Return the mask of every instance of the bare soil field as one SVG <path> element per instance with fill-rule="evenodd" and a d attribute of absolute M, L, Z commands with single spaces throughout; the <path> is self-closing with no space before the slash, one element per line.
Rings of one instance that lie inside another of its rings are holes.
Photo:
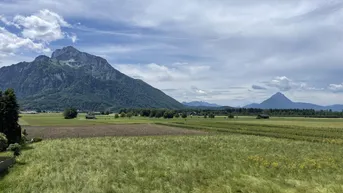
<path fill-rule="evenodd" d="M 39 137 L 46 139 L 62 138 L 93 137 L 116 136 L 144 136 L 167 135 L 193 135 L 206 134 L 206 132 L 179 128 L 175 128 L 171 127 L 152 124 L 134 124 L 130 125 L 104 125 L 84 126 L 60 127 L 48 126 L 44 127 L 40 126 L 28 126 L 22 127 L 27 130 L 28 138 Z"/>

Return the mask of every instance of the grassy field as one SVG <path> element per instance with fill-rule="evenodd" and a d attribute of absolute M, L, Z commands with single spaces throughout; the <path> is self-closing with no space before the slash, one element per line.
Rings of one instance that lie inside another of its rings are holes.
<path fill-rule="evenodd" d="M 240 134 L 271 137 L 298 140 L 304 141 L 317 142 L 337 144 L 343 144 L 343 127 L 338 126 L 334 127 L 328 122 L 317 122 L 317 127 L 302 126 L 305 124 L 305 120 L 298 125 L 292 125 L 297 123 L 289 120 L 290 124 L 286 124 L 282 120 L 277 126 L 277 120 L 273 120 L 269 121 L 264 120 L 258 123 L 254 120 L 249 121 L 248 119 L 244 121 L 227 121 L 205 120 L 196 120 L 180 122 L 161 122 L 155 124 L 184 128 L 202 130 L 209 131 L 232 134 Z"/>
<path fill-rule="evenodd" d="M 27 114 L 21 115 L 20 124 L 26 126 L 78 126 L 93 125 L 116 124 L 125 124 L 146 123 L 150 123 L 181 122 L 185 120 L 181 118 L 168 120 L 152 118 L 139 117 L 125 118 L 121 118 L 115 119 L 113 115 L 107 115 L 95 116 L 98 118 L 94 120 L 85 120 L 85 114 L 79 114 L 78 118 L 69 120 L 63 118 L 62 114 L 58 113 L 51 113 L 49 114 L 37 114 L 29 115 Z M 237 119 L 225 119 L 225 117 L 220 116 L 213 119 L 205 119 L 202 117 L 193 116 L 192 118 L 188 117 L 187 122 L 195 123 L 200 122 L 200 123 L 205 122 L 214 123 L 212 122 L 234 123 L 251 124 L 255 124 L 277 126 L 292 126 L 316 128 L 343 128 L 343 119 L 317 118 L 285 118 L 273 117 L 268 120 L 259 120 L 254 117 L 242 116 Z"/>
<path fill-rule="evenodd" d="M 325 144 L 261 137 L 238 135 L 216 135 L 212 136 L 153 137 L 113 137 L 82 139 L 68 139 L 44 141 L 33 145 L 31 150 L 26 150 L 18 160 L 18 164 L 0 181 L 0 186 L 2 192 L 110 192 L 254 192 L 258 193 L 281 192 L 343 192 L 343 175 L 342 149 L 340 145 Z"/>
<path fill-rule="evenodd" d="M 209 135 L 193 136 L 108 137 L 94 138 L 80 138 L 45 140 L 43 142 L 34 144 L 18 158 L 18 162 L 8 173 L 0 177 L 0 192 L 179 192 L 193 192 L 278 193 L 320 193 L 343 192 L 343 119 L 279 118 L 272 118 L 268 120 L 257 120 L 253 117 L 241 117 L 231 120 L 220 117 L 213 119 L 198 118 L 176 119 L 167 120 L 136 117 L 131 119 L 125 118 L 114 119 L 113 116 L 99 116 L 97 120 L 86 120 L 81 116 L 74 120 L 64 120 L 60 114 L 43 115 L 23 115 L 19 122 L 23 125 L 40 126 L 46 127 L 57 126 L 104 126 L 114 124 L 145 123 L 208 131 Z"/>
<path fill-rule="evenodd" d="M 122 118 L 115 119 L 113 115 L 109 115 L 97 116 L 97 120 L 85 120 L 83 113 L 76 119 L 69 120 L 63 119 L 62 114 L 39 114 L 37 115 L 23 115 L 20 120 L 20 123 L 24 126 L 41 126 L 45 127 L 54 126 L 94 126 L 120 124 L 157 124 L 176 127 L 225 133 L 236 134 L 241 134 L 282 138 L 315 142 L 319 142 L 339 144 L 343 144 L 343 119 L 330 119 L 308 118 L 272 118 L 268 120 L 259 120 L 254 117 L 246 117 L 242 116 L 237 119 L 225 119 L 225 117 L 217 117 L 214 119 L 205 119 L 202 117 L 195 117 L 184 119 L 180 118 L 176 119 L 166 119 L 146 118 L 142 117 Z"/>

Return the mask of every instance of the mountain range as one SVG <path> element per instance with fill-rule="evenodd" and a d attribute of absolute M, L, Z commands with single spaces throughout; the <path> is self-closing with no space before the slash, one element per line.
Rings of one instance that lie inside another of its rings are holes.
<path fill-rule="evenodd" d="M 182 104 L 188 107 L 220 107 L 222 106 L 212 103 L 210 103 L 202 101 L 193 101 L 191 102 L 182 102 Z"/>
<path fill-rule="evenodd" d="M 22 62 L 13 65 L 0 68 L 0 91 L 12 87 L 15 91 L 22 109 L 35 109 L 60 110 L 66 107 L 73 107 L 84 110 L 100 110 L 112 108 L 162 108 L 177 109 L 185 107 L 180 103 L 161 91 L 138 79 L 134 79 L 122 73 L 115 69 L 103 58 L 82 52 L 71 46 L 55 50 L 50 57 L 42 55 L 37 57 L 33 62 Z"/>
<path fill-rule="evenodd" d="M 132 78 L 122 73 L 111 66 L 106 59 L 80 51 L 71 46 L 55 50 L 50 57 L 42 55 L 37 57 L 31 62 L 22 62 L 0 68 L 0 90 L 4 90 L 8 88 L 13 88 L 17 95 L 21 108 L 26 109 L 61 110 L 67 107 L 74 107 L 83 110 L 97 110 L 127 108 L 159 108 L 180 109 L 185 107 L 210 108 L 221 108 L 220 105 L 200 101 L 186 102 L 180 103 L 164 93 L 141 80 Z M 343 111 L 343 105 L 320 106 L 315 104 L 300 102 L 294 102 L 289 99 L 283 94 L 279 92 L 268 99 L 259 104 L 255 103 L 246 106 L 243 108 L 280 109 L 305 109 L 324 110 Z"/>
<path fill-rule="evenodd" d="M 338 105 L 323 106 L 310 103 L 298 102 L 294 102 L 289 99 L 283 94 L 279 92 L 278 92 L 266 100 L 259 104 L 255 103 L 246 106 L 243 108 L 251 108 L 272 109 L 309 109 L 320 110 L 324 110 L 341 111 L 343 110 L 343 105 L 336 104 Z"/>

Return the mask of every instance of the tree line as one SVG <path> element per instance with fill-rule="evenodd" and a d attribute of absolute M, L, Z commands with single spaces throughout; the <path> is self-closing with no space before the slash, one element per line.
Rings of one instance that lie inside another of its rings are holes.
<path fill-rule="evenodd" d="M 152 117 L 160 118 L 164 117 L 167 118 L 173 115 L 176 117 L 183 115 L 187 117 L 188 116 L 202 116 L 206 117 L 221 116 L 228 116 L 232 118 L 234 116 L 255 116 L 259 114 L 267 114 L 271 116 L 278 117 L 302 117 L 325 118 L 343 118 L 343 112 L 337 112 L 330 110 L 324 110 L 316 111 L 312 109 L 268 109 L 246 108 L 236 108 L 214 109 L 191 109 L 193 108 L 175 110 L 161 109 L 146 108 L 144 109 L 124 108 L 119 110 L 119 114 L 123 112 L 126 113 L 130 113 L 135 116 Z"/>
<path fill-rule="evenodd" d="M 188 112 L 176 110 L 162 109 L 120 109 L 119 112 L 119 114 L 130 114 L 134 116 L 138 116 L 138 115 L 143 117 L 166 118 L 166 119 L 177 118 L 181 117 L 182 118 L 187 118 L 188 115 L 190 115 L 186 113 Z"/>

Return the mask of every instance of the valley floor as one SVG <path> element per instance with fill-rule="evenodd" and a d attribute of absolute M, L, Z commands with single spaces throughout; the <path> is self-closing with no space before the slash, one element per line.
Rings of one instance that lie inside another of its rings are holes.
<path fill-rule="evenodd" d="M 39 123 L 37 115 L 28 117 L 23 116 L 21 121 L 26 123 L 28 133 L 33 136 L 48 132 L 47 138 L 53 138 L 68 137 L 68 138 L 47 140 L 30 145 L 17 159 L 17 164 L 6 174 L 0 175 L 0 192 L 136 192 L 236 192 L 267 193 L 271 192 L 284 193 L 312 193 L 343 192 L 343 155 L 342 151 L 343 127 L 343 119 L 273 118 L 269 120 L 259 120 L 249 117 L 243 117 L 236 120 L 229 120 L 219 117 L 212 119 L 195 118 L 166 120 L 160 119 L 137 118 L 112 120 L 108 117 L 100 117 L 96 120 L 87 122 L 80 120 L 65 120 L 48 117 Z M 139 129 L 146 127 L 146 132 L 155 131 L 167 131 L 174 136 L 148 136 L 126 137 L 122 136 L 83 138 L 69 138 L 75 132 L 84 133 L 95 128 L 104 135 L 116 128 L 119 132 L 136 133 Z M 64 134 L 52 137 L 50 133 L 59 132 Z M 194 135 L 181 136 L 178 134 L 190 134 Z M 131 124 L 124 126 L 125 121 Z M 141 125 L 131 123 L 146 123 Z"/>

